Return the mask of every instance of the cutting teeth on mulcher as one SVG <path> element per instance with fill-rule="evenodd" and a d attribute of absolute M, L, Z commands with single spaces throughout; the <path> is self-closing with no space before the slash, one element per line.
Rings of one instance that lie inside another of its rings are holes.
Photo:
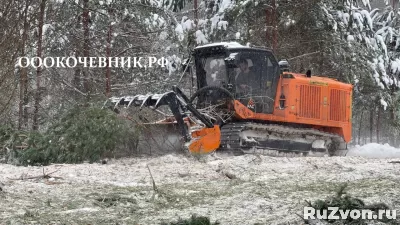
<path fill-rule="evenodd" d="M 272 156 L 297 157 L 306 156 L 331 156 L 346 155 L 346 144 L 340 136 L 311 129 L 304 129 L 288 127 L 282 125 L 253 123 L 249 122 L 237 122 L 224 125 L 221 129 L 221 141 L 220 150 L 229 151 L 235 154 L 258 154 Z"/>

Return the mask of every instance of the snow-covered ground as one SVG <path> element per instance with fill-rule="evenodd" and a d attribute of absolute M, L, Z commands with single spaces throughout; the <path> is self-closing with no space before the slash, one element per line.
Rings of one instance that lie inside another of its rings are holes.
<path fill-rule="evenodd" d="M 173 221 L 180 217 L 187 218 L 194 214 L 209 216 L 212 221 L 220 221 L 222 225 L 249 224 L 298 224 L 302 222 L 296 214 L 301 215 L 306 200 L 314 200 L 332 195 L 338 186 L 347 182 L 349 185 L 348 192 L 354 196 L 364 199 L 366 203 L 383 202 L 400 211 L 400 164 L 394 162 L 400 159 L 390 158 L 369 158 L 355 156 L 312 158 L 277 158 L 253 155 L 233 156 L 218 153 L 200 159 L 178 155 L 167 155 L 155 158 L 136 158 L 112 160 L 105 164 L 52 165 L 44 167 L 18 167 L 0 163 L 0 224 L 24 224 L 35 222 L 42 224 L 158 224 L 163 221 Z M 369 153 L 374 149 L 389 156 L 399 156 L 393 147 L 372 144 L 350 150 L 349 155 L 365 155 L 375 157 L 379 155 Z M 154 179 L 156 192 L 153 187 L 149 169 Z M 48 176 L 44 180 L 42 175 L 52 173 Z"/>
<path fill-rule="evenodd" d="M 381 144 L 374 143 L 370 143 L 362 146 L 356 145 L 355 147 L 351 148 L 347 155 L 350 156 L 360 156 L 370 158 L 400 158 L 400 149 L 396 148 L 393 147 L 388 144 L 381 145 Z"/>

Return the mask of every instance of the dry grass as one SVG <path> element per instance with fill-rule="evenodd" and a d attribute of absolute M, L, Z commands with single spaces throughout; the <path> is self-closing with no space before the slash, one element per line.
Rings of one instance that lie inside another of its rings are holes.
<path fill-rule="evenodd" d="M 366 203 L 383 202 L 399 210 L 400 165 L 387 163 L 387 160 L 378 160 L 355 158 L 308 158 L 294 159 L 262 157 L 255 163 L 256 156 L 224 157 L 210 157 L 202 162 L 196 159 L 179 156 L 168 155 L 162 157 L 150 158 L 112 160 L 107 164 L 53 165 L 44 168 L 48 172 L 60 168 L 53 178 L 21 180 L 11 180 L 7 178 L 17 178 L 24 173 L 30 176 L 43 174 L 43 168 L 33 167 L 16 167 L 9 165 L 0 165 L 0 182 L 4 183 L 3 192 L 0 192 L 1 205 L 0 216 L 5 224 L 28 224 L 32 223 L 51 224 L 153 224 L 168 223 L 183 218 L 189 218 L 194 214 L 206 216 L 212 221 L 218 221 L 222 224 L 298 224 L 302 222 L 296 214 L 301 214 L 306 200 L 312 201 L 328 197 L 343 183 L 349 183 L 348 192 L 355 197 L 362 198 Z M 155 192 L 148 170 L 149 164 L 157 188 Z M 235 175 L 237 179 L 230 179 L 223 174 L 227 171 Z"/>

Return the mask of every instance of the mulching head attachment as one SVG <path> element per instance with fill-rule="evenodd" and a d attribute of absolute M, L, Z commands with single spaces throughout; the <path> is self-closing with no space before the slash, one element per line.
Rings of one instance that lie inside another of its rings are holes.
<path fill-rule="evenodd" d="M 158 110 L 160 106 L 167 105 L 172 113 L 172 115 L 164 115 L 166 119 L 158 121 L 138 124 L 138 126 L 141 131 L 141 136 L 139 146 L 139 150 L 151 153 L 151 151 L 166 152 L 182 151 L 185 147 L 184 142 L 188 148 L 191 153 L 208 153 L 214 151 L 219 147 L 220 141 L 220 133 L 219 126 L 215 125 L 194 107 L 190 104 L 189 100 L 178 87 L 174 87 L 173 91 L 167 92 L 163 94 L 141 95 L 118 97 L 111 97 L 112 109 L 118 113 L 118 106 L 123 106 L 128 107 L 133 106 L 141 108 L 148 107 L 156 111 L 162 113 Z"/>

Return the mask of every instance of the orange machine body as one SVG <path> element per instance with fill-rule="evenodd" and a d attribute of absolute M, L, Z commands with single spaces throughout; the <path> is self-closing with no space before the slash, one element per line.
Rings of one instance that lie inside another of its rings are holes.
<path fill-rule="evenodd" d="M 315 129 L 340 135 L 347 143 L 351 141 L 352 121 L 351 122 L 352 112 L 352 92 L 353 86 L 350 84 L 343 83 L 333 79 L 316 76 L 307 77 L 306 75 L 286 72 L 280 76 L 277 89 L 274 106 L 274 110 L 272 114 L 258 113 L 253 112 L 240 102 L 235 99 L 235 105 L 236 117 L 239 119 L 250 120 L 269 121 L 290 124 L 301 124 Z"/>

